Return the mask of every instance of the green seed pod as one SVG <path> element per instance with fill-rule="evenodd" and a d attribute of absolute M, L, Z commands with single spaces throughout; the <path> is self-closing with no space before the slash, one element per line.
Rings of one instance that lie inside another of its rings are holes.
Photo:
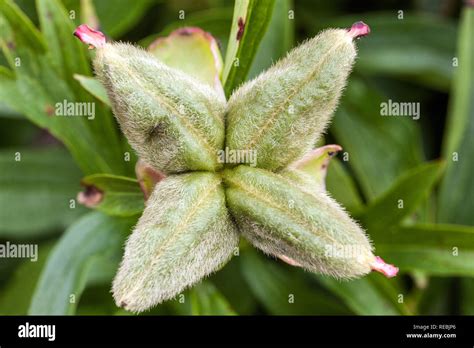
<path fill-rule="evenodd" d="M 372 246 L 363 231 L 325 191 L 324 180 L 329 159 L 340 146 L 328 145 L 310 152 L 331 117 L 356 55 L 352 39 L 369 33 L 368 26 L 359 21 L 349 30 L 328 30 L 297 48 L 268 71 L 240 88 L 227 103 L 224 97 L 212 88 L 179 71 L 165 65 L 146 52 L 125 44 L 107 44 L 103 34 L 84 25 L 79 26 L 74 33 L 80 40 L 98 49 L 94 64 L 97 75 L 106 88 L 116 117 L 129 141 L 141 159 L 135 168 L 146 198 L 146 207 L 134 231 L 127 241 L 124 257 L 113 283 L 113 293 L 116 303 L 128 310 L 139 312 L 171 298 L 219 268 L 231 257 L 239 242 L 238 229 L 256 247 L 295 266 L 341 278 L 354 278 L 375 270 L 391 277 L 397 275 L 398 269 L 372 254 Z M 227 151 L 254 155 L 258 168 L 235 164 L 225 156 L 232 167 L 220 172 L 219 153 L 224 147 L 225 139 Z M 86 198 L 87 203 L 100 197 L 96 194 Z M 229 116 L 225 135 L 224 112 Z M 195 173 L 178 174 L 186 170 Z"/>
<path fill-rule="evenodd" d="M 290 178 L 261 169 L 241 165 L 233 169 L 226 170 L 224 176 L 226 187 L 227 204 L 243 236 L 254 245 L 266 253 L 279 257 L 292 264 L 303 267 L 309 271 L 331 275 L 340 278 L 354 278 L 370 272 L 376 260 L 370 242 L 360 227 L 348 216 L 344 210 L 321 189 L 313 192 L 303 190 Z"/>
<path fill-rule="evenodd" d="M 281 169 L 302 156 L 312 148 L 325 129 L 334 111 L 356 56 L 356 50 L 352 40 L 354 36 L 350 31 L 339 29 L 329 29 L 291 51 L 287 56 L 267 71 L 241 87 L 230 97 L 227 109 L 228 119 L 227 123 L 226 146 L 236 150 L 254 150 L 257 154 L 257 167 L 275 171 Z"/>
<path fill-rule="evenodd" d="M 222 166 L 217 160 L 216 152 L 224 146 L 224 125 L 225 99 L 211 87 L 178 70 L 166 66 L 150 54 L 130 45 L 120 43 L 106 44 L 97 47 L 97 54 L 94 62 L 95 72 L 104 85 L 111 100 L 114 113 L 124 133 L 140 158 L 164 173 L 176 173 L 193 170 L 201 170 L 214 171 Z"/>
<path fill-rule="evenodd" d="M 127 241 L 123 260 L 113 283 L 113 294 L 117 305 L 131 311 L 138 312 L 145 310 L 158 303 L 172 298 L 188 287 L 223 266 L 231 257 L 238 245 L 239 237 L 225 205 L 224 190 L 219 175 L 210 173 L 194 173 L 169 176 L 158 184 L 148 200 L 146 208 L 133 233 Z"/>

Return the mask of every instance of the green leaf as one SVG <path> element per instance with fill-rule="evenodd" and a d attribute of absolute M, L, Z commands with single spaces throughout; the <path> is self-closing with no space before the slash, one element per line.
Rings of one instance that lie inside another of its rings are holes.
<path fill-rule="evenodd" d="M 74 40 L 71 34 L 75 28 L 74 24 L 67 15 L 65 9 L 58 0 L 36 0 L 36 6 L 40 22 L 40 26 L 48 47 L 50 62 L 60 73 L 62 78 L 71 85 L 73 81 L 73 73 L 90 74 L 90 69 L 85 53 L 86 47 L 78 40 Z"/>
<path fill-rule="evenodd" d="M 95 9 L 102 29 L 105 34 L 114 38 L 117 38 L 124 34 L 140 21 L 153 2 L 152 0 L 135 0 L 131 2 L 120 0 L 110 0 L 106 1 L 96 0 L 94 2 Z"/>
<path fill-rule="evenodd" d="M 86 24 L 90 27 L 94 29 L 96 29 L 100 28 L 100 25 L 99 20 L 96 13 L 94 4 L 92 0 L 80 0 L 80 10 L 81 14 L 80 18 L 81 24 Z"/>
<path fill-rule="evenodd" d="M 74 78 L 80 83 L 82 87 L 95 97 L 101 101 L 109 107 L 111 107 L 111 103 L 109 99 L 105 88 L 96 78 L 82 75 L 78 74 L 74 74 Z"/>
<path fill-rule="evenodd" d="M 134 220 L 113 218 L 98 212 L 94 212 L 86 215 L 70 226 L 54 248 L 41 275 L 40 279 L 35 291 L 29 311 L 29 315 L 61 315 L 74 313 L 81 294 L 88 283 L 110 283 L 117 267 L 121 256 L 121 250 L 125 237 L 129 232 Z M 97 272 L 96 267 L 98 267 L 101 272 Z"/>
<path fill-rule="evenodd" d="M 90 315 L 114 315 L 118 309 L 113 300 L 113 298 L 110 293 L 110 284 L 104 284 L 97 286 L 91 286 L 85 289 L 81 296 L 81 297 L 76 309 L 75 315 L 79 316 Z"/>
<path fill-rule="evenodd" d="M 275 315 L 335 315 L 348 313 L 347 309 L 342 305 L 332 296 L 319 287 L 309 282 L 304 272 L 299 269 L 295 268 L 284 267 L 273 260 L 266 258 L 253 249 L 249 249 L 242 252 L 239 257 L 244 277 L 257 298 L 270 314 Z"/>
<path fill-rule="evenodd" d="M 0 152 L 0 207 L 0 236 L 4 238 L 22 239 L 39 237 L 66 227 L 79 216 L 85 212 L 83 208 L 75 205 L 71 209 L 71 200 L 74 200 L 77 192 L 80 188 L 80 172 L 65 150 L 57 148 L 48 148 L 37 150 L 19 148 L 17 149 L 5 149 Z"/>
<path fill-rule="evenodd" d="M 317 277 L 318 281 L 339 297 L 356 315 L 392 315 L 409 314 L 408 310 L 405 305 L 398 303 L 399 290 L 393 285 L 393 281 L 382 277 L 377 274 L 371 274 L 363 278 L 347 281 L 339 281 L 333 278 L 322 276 Z"/>
<path fill-rule="evenodd" d="M 461 314 L 466 315 L 474 315 L 474 297 L 472 296 L 474 293 L 474 279 L 470 278 L 468 279 L 462 279 L 461 282 Z"/>
<path fill-rule="evenodd" d="M 382 233 L 370 233 L 378 253 L 385 259 L 399 267 L 402 272 L 406 272 L 419 270 L 431 275 L 450 276 L 474 276 L 474 227 L 457 225 L 439 224 L 419 224 L 415 225 L 388 228 Z"/>
<path fill-rule="evenodd" d="M 355 183 L 353 179 L 349 174 L 344 166 L 337 158 L 333 158 L 328 168 L 328 171 L 326 179 L 326 186 L 327 190 L 335 200 L 341 204 L 352 214 L 357 214 L 363 208 L 363 204 Z"/>
<path fill-rule="evenodd" d="M 228 302 L 220 293 L 212 283 L 204 281 L 191 289 L 189 294 L 191 303 L 191 315 L 234 315 L 236 314 L 233 310 Z"/>
<path fill-rule="evenodd" d="M 406 117 L 381 117 L 380 112 L 380 103 L 388 101 L 365 82 L 352 76 L 342 99 L 342 104 L 338 109 L 331 128 L 331 132 L 336 138 L 336 142 L 343 147 L 348 156 L 348 163 L 361 186 L 362 192 L 369 201 L 386 191 L 401 174 L 421 163 L 422 159 L 420 135 L 418 126 L 415 121 Z"/>
<path fill-rule="evenodd" d="M 15 29 L 18 35 L 16 36 L 20 39 L 15 43 L 17 44 L 24 45 L 37 52 L 43 53 L 46 49 L 46 45 L 44 39 L 39 31 L 35 27 L 34 25 L 28 18 L 14 2 L 9 0 L 0 0 L 0 13 L 4 16 L 10 21 L 16 23 Z"/>
<path fill-rule="evenodd" d="M 2 259 L 2 261 L 0 264 L 0 281 L 4 284 L 7 282 L 14 273 L 16 269 L 21 263 L 21 259 L 15 258 L 4 258 L 6 259 Z"/>
<path fill-rule="evenodd" d="M 74 94 L 77 102 L 92 104 L 96 102 L 82 89 L 74 78 L 74 74 L 90 75 L 89 63 L 86 54 L 86 46 L 70 34 L 76 29 L 74 24 L 67 14 L 66 10 L 58 0 L 36 0 L 43 35 L 46 40 L 49 49 L 48 51 L 49 63 L 58 69 L 63 80 L 67 82 Z M 122 156 L 119 152 L 120 148 L 119 135 L 115 126 L 115 122 L 109 110 L 104 111 L 99 106 L 94 109 L 96 114 L 92 122 L 86 122 L 86 126 L 93 135 L 97 147 L 107 154 L 106 158 L 108 162 L 117 164 L 116 169 L 122 174 L 123 162 L 119 160 Z M 64 100 L 59 100 L 56 102 L 61 102 Z"/>
<path fill-rule="evenodd" d="M 151 309 L 149 313 L 142 313 L 145 315 L 183 315 L 187 316 L 196 315 L 237 315 L 227 300 L 213 284 L 208 280 L 204 280 L 192 288 L 186 290 L 172 299 Z M 129 312 L 119 312 L 120 316 Z"/>
<path fill-rule="evenodd" d="M 229 96 L 236 87 L 244 82 L 250 70 L 252 62 L 256 54 L 261 41 L 264 36 L 271 18 L 271 15 L 275 2 L 274 0 L 263 1 L 251 0 L 240 0 L 235 2 L 233 20 L 226 53 L 224 69 L 222 79 L 226 95 Z"/>
<path fill-rule="evenodd" d="M 388 226 L 394 226 L 400 224 L 405 217 L 414 212 L 421 202 L 427 198 L 433 187 L 438 180 L 444 169 L 444 162 L 437 162 L 425 163 L 407 172 L 403 175 L 394 183 L 390 189 L 373 201 L 368 206 L 359 217 L 363 224 L 369 231 L 386 228 Z"/>
<path fill-rule="evenodd" d="M 186 27 L 172 32 L 169 36 L 157 39 L 149 46 L 148 51 L 167 65 L 180 70 L 213 87 L 218 93 L 223 94 L 222 85 L 220 80 L 223 64 L 221 54 L 216 40 L 208 33 L 197 27 Z"/>
<path fill-rule="evenodd" d="M 1 292 L 0 301 L 0 315 L 26 315 L 28 311 L 29 305 L 42 269 L 45 264 L 53 245 L 51 244 L 46 244 L 38 246 L 38 260 L 34 262 L 27 260 L 23 261 L 15 271 L 12 277 L 6 285 L 5 289 Z"/>
<path fill-rule="evenodd" d="M 231 259 L 228 264 L 210 277 L 211 281 L 228 301 L 233 309 L 240 315 L 250 315 L 256 312 L 258 304 L 257 300 L 253 294 L 242 273 L 240 260 L 238 260 L 240 256 Z M 245 247 L 250 247 L 250 245 L 245 245 L 245 241 L 241 240 L 240 250 Z"/>
<path fill-rule="evenodd" d="M 74 100 L 73 98 L 69 99 L 67 95 L 63 94 L 69 92 L 67 85 L 56 76 L 50 75 L 48 83 L 62 89 L 63 97 L 59 96 L 55 97 L 50 95 L 44 89 L 44 85 L 39 81 L 22 74 L 15 80 L 4 79 L 0 80 L 0 100 L 3 100 L 10 107 L 26 116 L 37 125 L 48 130 L 66 145 L 80 167 L 86 174 L 98 172 L 103 172 L 114 171 L 104 159 L 106 152 L 114 152 L 118 149 L 105 148 L 98 146 L 94 137 L 85 122 L 92 122 L 83 117 L 67 117 L 51 116 L 55 111 L 55 105 L 59 99 L 60 103 L 64 100 Z M 43 65 L 39 68 L 46 72 L 46 65 Z M 116 172 L 124 171 L 117 168 Z M 123 166 L 123 161 L 118 163 Z M 105 155 L 103 156 L 99 155 L 100 152 Z M 32 102 L 24 102 L 28 100 Z"/>
<path fill-rule="evenodd" d="M 443 155 L 447 162 L 447 168 L 446 175 L 442 183 L 439 196 L 439 221 L 453 223 L 474 225 L 474 216 L 473 212 L 474 202 L 474 178 L 472 174 L 474 170 L 474 78 L 474 44 L 472 39 L 474 35 L 474 8 L 466 6 L 463 10 L 458 41 L 458 55 L 459 65 L 456 69 L 455 78 L 452 87 L 448 121 L 448 128 L 444 142 Z"/>
<path fill-rule="evenodd" d="M 374 18 L 363 18 L 371 25 L 372 33 L 369 40 L 365 40 L 359 47 L 359 57 L 356 69 L 366 74 L 384 74 L 396 78 L 401 78 L 408 81 L 415 81 L 426 86 L 442 90 L 448 90 L 452 75 L 452 59 L 454 51 L 453 39 L 456 35 L 455 25 L 442 18 L 418 15 L 408 13 L 403 20 L 399 20 L 392 12 L 389 16 Z"/>
<path fill-rule="evenodd" d="M 37 139 L 43 135 L 40 130 L 33 124 L 24 118 L 17 119 L 13 118 L 0 118 L 0 146 L 4 148 L 4 149 L 30 147 Z M 48 139 L 47 135 L 45 138 Z"/>
<path fill-rule="evenodd" d="M 0 102 L 0 117 L 4 118 L 8 118 L 21 119 L 23 118 L 23 115 L 22 115 L 11 108 L 7 105 L 3 103 Z M 0 69 L 2 68 L 1 66 Z M 1 76 L 1 72 L 0 74 Z"/>
<path fill-rule="evenodd" d="M 288 0 L 275 0 L 275 2 L 268 27 L 263 37 L 259 46 L 248 75 L 248 79 L 251 79 L 255 77 L 263 71 L 267 69 L 276 61 L 283 56 L 292 48 L 294 40 L 294 20 L 289 19 L 289 12 L 292 8 L 292 1 Z"/>
<path fill-rule="evenodd" d="M 419 302 L 417 305 L 419 309 L 419 314 L 424 315 L 441 315 L 452 314 L 452 305 L 451 303 L 453 296 L 459 296 L 453 292 L 454 279 L 450 278 L 444 278 L 432 277 L 428 280 L 428 284 L 421 289 Z"/>
<path fill-rule="evenodd" d="M 99 190 L 103 195 L 101 201 L 92 208 L 94 208 L 109 215 L 120 216 L 131 216 L 139 214 L 144 210 L 144 197 L 137 180 L 132 178 L 125 177 L 107 174 L 94 174 L 86 177 L 82 179 L 81 184 L 87 188 L 93 187 Z"/>
<path fill-rule="evenodd" d="M 21 13 L 13 12 L 6 20 L 0 15 L 0 46 L 15 74 L 9 77 L 0 79 L 0 100 L 12 109 L 24 115 L 37 125 L 46 129 L 65 144 L 85 174 L 104 172 L 124 173 L 127 169 L 123 159 L 122 145 L 119 141 L 119 133 L 110 111 L 95 107 L 94 99 L 87 94 L 74 79 L 70 85 L 62 78 L 57 65 L 51 64 L 51 51 L 46 54 L 32 51 L 31 47 L 25 44 L 29 38 L 24 36 L 30 34 L 12 29 L 22 25 L 23 20 Z M 94 114 L 81 117 L 66 117 L 57 115 L 59 106 L 77 102 L 86 104 L 90 108 L 94 107 Z M 51 20 L 64 30 L 70 27 L 61 9 L 55 8 L 55 12 L 46 12 L 54 18 L 44 20 Z M 78 41 L 70 34 L 70 38 L 65 40 Z M 54 29 L 49 29 L 49 35 L 54 35 Z"/>
<path fill-rule="evenodd" d="M 457 35 L 454 21 L 450 21 L 443 17 L 404 11 L 403 18 L 399 19 L 395 11 L 388 12 L 370 13 L 361 13 L 356 15 L 344 16 L 321 21 L 313 24 L 310 30 L 321 30 L 329 26 L 344 27 L 362 19 L 371 27 L 371 35 L 358 43 L 358 57 L 355 70 L 365 75 L 383 75 L 440 90 L 445 91 L 449 89 L 453 71 L 452 61 L 455 50 L 455 40 L 453 40 Z"/>

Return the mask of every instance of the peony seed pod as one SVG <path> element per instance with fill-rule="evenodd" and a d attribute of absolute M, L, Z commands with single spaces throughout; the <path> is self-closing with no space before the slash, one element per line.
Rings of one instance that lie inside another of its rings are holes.
<path fill-rule="evenodd" d="M 117 305 L 138 313 L 172 298 L 222 266 L 230 259 L 239 242 L 239 232 L 257 248 L 294 266 L 340 278 L 355 278 L 376 270 L 392 278 L 399 270 L 373 254 L 371 243 L 359 225 L 325 192 L 324 182 L 329 159 L 341 148 L 337 145 L 327 145 L 311 151 L 330 119 L 356 56 L 353 39 L 368 34 L 370 30 L 363 22 L 357 22 L 350 30 L 334 29 L 327 30 L 292 51 L 272 68 L 236 91 L 227 102 L 219 92 L 180 71 L 167 66 L 145 51 L 126 44 L 107 44 L 103 34 L 81 24 L 75 33 L 82 41 L 97 49 L 94 65 L 96 73 L 106 88 L 116 117 L 124 133 L 140 158 L 135 170 L 146 199 L 146 207 L 126 245 L 123 259 L 113 283 L 113 294 Z M 83 200 L 93 206 L 101 197 L 101 192 L 93 192 Z M 241 161 L 235 153 L 252 154 L 256 162 L 243 160 L 247 165 L 238 165 Z"/>
<path fill-rule="evenodd" d="M 165 65 L 148 53 L 131 45 L 119 43 L 107 43 L 97 47 L 97 52 L 94 64 L 96 74 L 107 90 L 115 115 L 130 143 L 140 158 L 157 169 L 167 174 L 195 170 L 215 171 L 223 166 L 217 160 L 216 152 L 224 145 L 224 124 L 225 100 L 213 88 L 198 81 L 189 75 Z"/>
<path fill-rule="evenodd" d="M 117 305 L 131 311 L 138 312 L 145 310 L 156 304 L 172 298 L 185 289 L 224 265 L 238 246 L 239 237 L 227 211 L 221 179 L 218 175 L 210 173 L 193 173 L 170 176 L 159 183 L 148 200 L 145 210 L 133 232 L 127 242 L 123 259 L 113 284 L 113 294 Z"/>
<path fill-rule="evenodd" d="M 275 171 L 285 167 L 311 150 L 325 129 L 334 111 L 355 59 L 356 49 L 352 39 L 368 33 L 368 26 L 360 22 L 355 24 L 351 30 L 331 29 L 323 31 L 319 35 L 294 49 L 274 66 L 237 90 L 229 99 L 227 110 L 228 118 L 227 123 L 226 146 L 234 150 L 252 150 L 257 152 L 257 167 Z"/>
<path fill-rule="evenodd" d="M 268 254 L 279 257 L 291 264 L 302 267 L 310 271 L 329 275 L 339 278 L 354 278 L 368 273 L 374 269 L 381 270 L 381 259 L 373 256 L 372 247 L 367 237 L 359 225 L 350 218 L 342 208 L 321 189 L 315 192 L 303 191 L 292 179 L 261 169 L 241 165 L 235 168 L 225 171 L 224 180 L 226 187 L 227 204 L 243 236 L 255 246 Z M 383 271 L 388 275 L 391 271 L 386 266 Z"/>

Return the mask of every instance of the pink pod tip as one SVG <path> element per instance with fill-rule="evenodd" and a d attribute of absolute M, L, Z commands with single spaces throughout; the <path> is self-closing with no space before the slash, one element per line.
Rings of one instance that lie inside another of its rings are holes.
<path fill-rule="evenodd" d="M 390 278 L 396 276 L 399 270 L 399 268 L 394 266 L 395 265 L 387 264 L 381 257 L 377 256 L 376 255 L 374 262 L 370 265 L 372 269 L 373 270 L 379 272 L 383 274 L 387 277 Z"/>
<path fill-rule="evenodd" d="M 76 28 L 73 34 L 77 37 L 84 43 L 88 44 L 90 49 L 104 46 L 106 42 L 105 36 L 102 32 L 95 30 L 91 28 L 86 24 L 82 24 Z"/>
<path fill-rule="evenodd" d="M 357 21 L 359 22 L 354 23 L 350 29 L 348 29 L 348 33 L 353 39 L 365 36 L 369 34 L 370 32 L 370 27 L 362 21 Z"/>

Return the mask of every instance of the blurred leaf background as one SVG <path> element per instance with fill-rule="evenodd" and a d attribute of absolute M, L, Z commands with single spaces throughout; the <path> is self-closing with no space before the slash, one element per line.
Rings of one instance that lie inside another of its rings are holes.
<path fill-rule="evenodd" d="M 71 35 L 75 27 L 82 23 L 97 25 L 111 39 L 134 42 L 144 46 L 182 26 L 197 26 L 211 33 L 218 41 L 224 63 L 222 78 L 226 95 L 247 80 L 259 74 L 296 45 L 327 27 L 348 27 L 359 19 L 369 24 L 373 33 L 358 42 L 359 58 L 325 141 L 343 146 L 343 152 L 328 166 L 327 189 L 366 229 L 380 255 L 401 268 L 400 276 L 389 280 L 376 273 L 350 282 L 311 274 L 269 258 L 242 242 L 240 254 L 221 270 L 198 285 L 145 314 L 209 315 L 262 314 L 291 315 L 353 315 L 474 314 L 474 83 L 474 8 L 455 0 L 371 1 L 248 0 L 235 2 L 222 0 L 174 1 L 144 0 L 0 0 L 0 242 L 39 244 L 39 261 L 4 258 L 0 260 L 0 314 L 95 314 L 128 315 L 113 303 L 109 288 L 122 254 L 123 244 L 143 208 L 143 199 L 134 172 L 136 158 L 116 125 L 101 86 L 93 79 L 90 62 L 93 53 Z M 55 104 L 64 100 L 96 103 L 96 119 L 53 117 Z M 421 119 L 406 117 L 380 117 L 380 104 L 389 101 L 421 103 Z M 93 211 L 79 204 L 75 198 L 82 185 L 94 185 L 105 192 L 105 200 Z M 240 16 L 247 18 L 240 41 L 235 40 Z"/>

